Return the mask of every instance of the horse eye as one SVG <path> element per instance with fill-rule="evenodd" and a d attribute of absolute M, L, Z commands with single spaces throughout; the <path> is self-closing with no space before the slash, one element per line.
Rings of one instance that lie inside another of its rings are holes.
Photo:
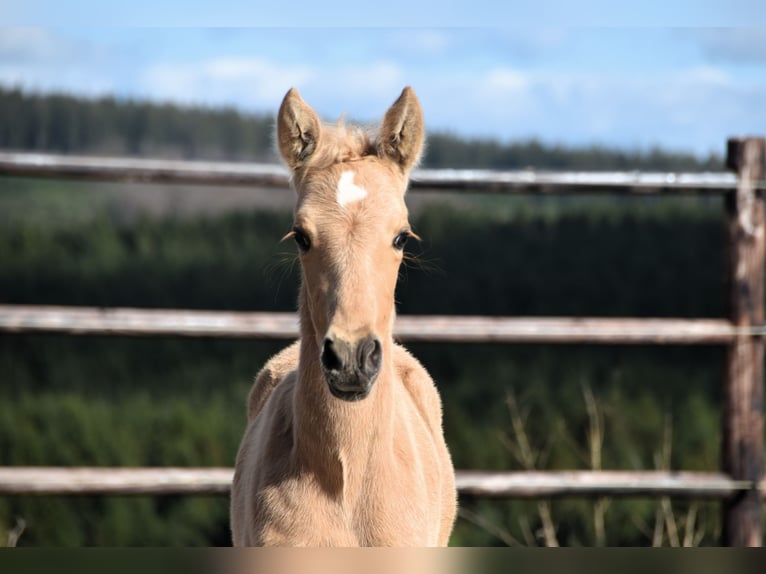
<path fill-rule="evenodd" d="M 309 238 L 304 232 L 299 229 L 293 229 L 293 237 L 300 251 L 303 253 L 307 252 L 311 248 L 311 243 Z"/>
<path fill-rule="evenodd" d="M 403 250 L 409 238 L 409 232 L 404 231 L 398 234 L 394 239 L 393 243 L 393 247 L 398 250 Z"/>

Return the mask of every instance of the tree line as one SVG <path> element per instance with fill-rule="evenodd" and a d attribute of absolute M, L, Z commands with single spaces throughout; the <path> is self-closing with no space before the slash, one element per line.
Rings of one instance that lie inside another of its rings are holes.
<path fill-rule="evenodd" d="M 273 146 L 273 115 L 245 113 L 232 108 L 189 107 L 171 103 L 158 103 L 112 97 L 87 98 L 61 93 L 36 93 L 16 88 L 0 86 L 0 148 L 71 153 L 88 153 L 168 158 L 271 162 L 277 161 Z M 689 153 L 673 152 L 655 148 L 647 150 L 620 150 L 598 145 L 571 147 L 537 141 L 502 142 L 491 139 L 465 139 L 452 133 L 429 133 L 429 144 L 423 162 L 424 167 L 515 169 L 522 168 L 588 170 L 723 170 L 722 158 L 714 154 L 701 158 Z"/>

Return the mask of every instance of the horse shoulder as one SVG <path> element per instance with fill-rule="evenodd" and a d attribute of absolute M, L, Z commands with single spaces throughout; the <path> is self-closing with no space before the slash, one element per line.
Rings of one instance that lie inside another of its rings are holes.
<path fill-rule="evenodd" d="M 440 396 L 432 379 L 424 367 L 403 347 L 395 345 L 394 362 L 397 375 L 411 398 L 413 403 L 427 426 L 436 446 L 438 463 L 436 467 L 440 469 L 439 487 L 440 493 L 438 499 L 440 519 L 436 543 L 441 546 L 447 546 L 453 528 L 457 509 L 457 496 L 454 473 L 451 457 L 443 436 L 442 423 L 442 406 Z"/>
<path fill-rule="evenodd" d="M 432 378 L 420 362 L 403 347 L 395 344 L 393 354 L 395 370 L 397 377 L 402 383 L 412 399 L 421 416 L 426 422 L 431 432 L 435 434 L 442 435 L 442 409 L 441 400 Z"/>
<path fill-rule="evenodd" d="M 237 546 L 263 545 L 269 540 L 267 527 L 270 521 L 263 518 L 272 514 L 279 515 L 280 499 L 269 499 L 267 485 L 277 483 L 279 478 L 287 475 L 290 462 L 285 454 L 291 451 L 293 422 L 291 404 L 297 371 L 287 371 L 279 377 L 281 361 L 276 360 L 274 369 L 268 368 L 275 359 L 285 358 L 283 353 L 288 354 L 289 348 L 268 362 L 258 377 L 251 393 L 249 408 L 254 411 L 250 417 L 237 454 L 231 494 L 230 517 L 233 543 Z M 253 397 L 256 389 L 261 393 Z"/>
<path fill-rule="evenodd" d="M 247 406 L 248 421 L 252 421 L 260 412 L 274 389 L 289 373 L 297 369 L 298 363 L 300 340 L 298 340 L 272 357 L 264 366 L 257 375 L 248 397 Z"/>

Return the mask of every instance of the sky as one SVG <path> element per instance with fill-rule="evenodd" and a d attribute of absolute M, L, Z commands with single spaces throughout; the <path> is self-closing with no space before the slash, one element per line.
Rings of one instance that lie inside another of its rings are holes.
<path fill-rule="evenodd" d="M 546 143 L 577 146 L 596 144 L 644 150 L 654 146 L 699 154 L 722 153 L 728 136 L 748 134 L 766 135 L 766 7 L 748 0 L 730 0 L 723 11 L 718 2 L 679 0 L 615 8 L 616 2 L 596 2 L 590 12 L 578 4 L 540 0 L 533 10 L 512 2 L 495 5 L 484 0 L 461 4 L 443 0 L 436 10 L 400 0 L 374 4 L 364 13 L 360 3 L 336 2 L 339 11 L 309 9 L 307 3 L 233 2 L 226 11 L 198 0 L 155 2 L 141 0 L 117 6 L 91 0 L 70 0 L 63 15 L 37 0 L 0 0 L 0 85 L 44 92 L 61 91 L 88 96 L 104 95 L 212 106 L 232 106 L 246 112 L 275 113 L 285 92 L 293 85 L 327 121 L 345 117 L 364 122 L 377 122 L 405 85 L 412 85 L 421 100 L 428 129 L 470 137 L 490 137 L 503 141 L 536 138 Z M 539 11 L 547 6 L 558 9 L 544 18 Z"/>

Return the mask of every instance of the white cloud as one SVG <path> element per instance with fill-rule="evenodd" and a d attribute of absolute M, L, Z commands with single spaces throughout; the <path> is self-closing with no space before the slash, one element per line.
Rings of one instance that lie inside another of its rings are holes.
<path fill-rule="evenodd" d="M 72 44 L 61 39 L 48 30 L 39 28 L 3 28 L 0 32 L 0 61 L 20 63 L 32 63 L 52 59 L 61 59 L 71 55 L 73 48 Z"/>
<path fill-rule="evenodd" d="M 0 63 L 0 86 L 20 87 L 26 90 L 41 92 L 63 92 L 90 97 L 114 95 L 117 91 L 113 78 L 89 70 L 67 70 L 62 72 L 55 67 L 41 67 L 31 68 Z"/>
<path fill-rule="evenodd" d="M 697 87 L 706 86 L 728 86 L 732 83 L 729 74 L 723 68 L 707 65 L 691 67 L 683 72 L 680 79 L 681 83 L 688 83 L 696 85 Z"/>
<path fill-rule="evenodd" d="M 221 104 L 237 104 L 249 107 L 271 107 L 278 104 L 281 98 L 289 87 L 303 84 L 310 81 L 315 74 L 310 68 L 303 66 L 282 66 L 263 58 L 217 58 L 196 62 L 180 64 L 174 63 L 161 63 L 153 64 L 141 73 L 138 82 L 138 90 L 148 97 L 187 102 L 195 102 Z"/>
<path fill-rule="evenodd" d="M 395 97 L 404 86 L 405 81 L 405 75 L 401 67 L 391 61 L 377 61 L 367 65 L 342 67 L 328 72 L 326 76 L 315 79 L 331 88 L 336 94 L 340 93 L 346 96 L 363 97 L 372 97 L 377 99 L 382 94 L 385 99 Z"/>
<path fill-rule="evenodd" d="M 38 91 L 63 91 L 92 96 L 113 93 L 117 90 L 116 79 L 112 65 L 104 65 L 108 60 L 103 51 L 93 50 L 87 43 L 75 41 L 49 29 L 33 28 L 1 28 L 0 33 L 0 84 L 16 86 Z"/>
<path fill-rule="evenodd" d="M 715 62 L 728 62 L 736 64 L 766 64 L 766 27 L 758 28 L 721 28 L 687 31 L 700 46 L 705 56 Z"/>
<path fill-rule="evenodd" d="M 766 75 L 760 81 L 735 78 L 721 67 L 693 65 L 685 69 L 659 72 L 645 71 L 641 73 L 589 73 L 542 71 L 521 71 L 510 68 L 499 68 L 469 77 L 455 75 L 439 79 L 438 88 L 429 82 L 421 95 L 429 127 L 461 133 L 505 139 L 537 137 L 546 141 L 579 144 L 599 143 L 629 147 L 649 147 L 655 144 L 702 153 L 721 150 L 727 137 L 739 132 L 766 133 L 766 106 L 756 104 L 766 100 Z"/>
<path fill-rule="evenodd" d="M 399 37 L 408 49 L 425 53 L 433 56 L 442 55 L 448 50 L 451 44 L 449 35 L 441 30 L 422 30 L 408 31 L 406 38 Z"/>
<path fill-rule="evenodd" d="M 486 76 L 484 81 L 486 89 L 494 91 L 500 96 L 504 97 L 522 92 L 529 88 L 530 82 L 527 75 L 517 70 L 508 68 L 498 68 L 490 71 Z"/>
<path fill-rule="evenodd" d="M 308 102 L 322 115 L 332 120 L 346 113 L 352 117 L 367 120 L 375 119 L 398 95 L 408 79 L 398 65 L 388 61 L 378 61 L 365 65 L 329 67 L 281 64 L 265 58 L 230 58 L 226 57 L 181 64 L 164 62 L 154 64 L 139 73 L 138 90 L 140 94 L 150 98 L 190 103 L 239 106 L 252 110 L 275 110 L 289 87 L 297 87 Z"/>
<path fill-rule="evenodd" d="M 379 60 L 368 64 L 350 65 L 337 67 L 317 68 L 311 78 L 297 86 L 305 99 L 322 117 L 329 121 L 333 121 L 346 116 L 350 121 L 371 122 L 378 121 L 386 109 L 399 95 L 403 87 L 415 83 L 419 78 L 408 76 L 401 67 L 389 61 Z M 288 89 L 284 86 L 282 93 Z"/>

